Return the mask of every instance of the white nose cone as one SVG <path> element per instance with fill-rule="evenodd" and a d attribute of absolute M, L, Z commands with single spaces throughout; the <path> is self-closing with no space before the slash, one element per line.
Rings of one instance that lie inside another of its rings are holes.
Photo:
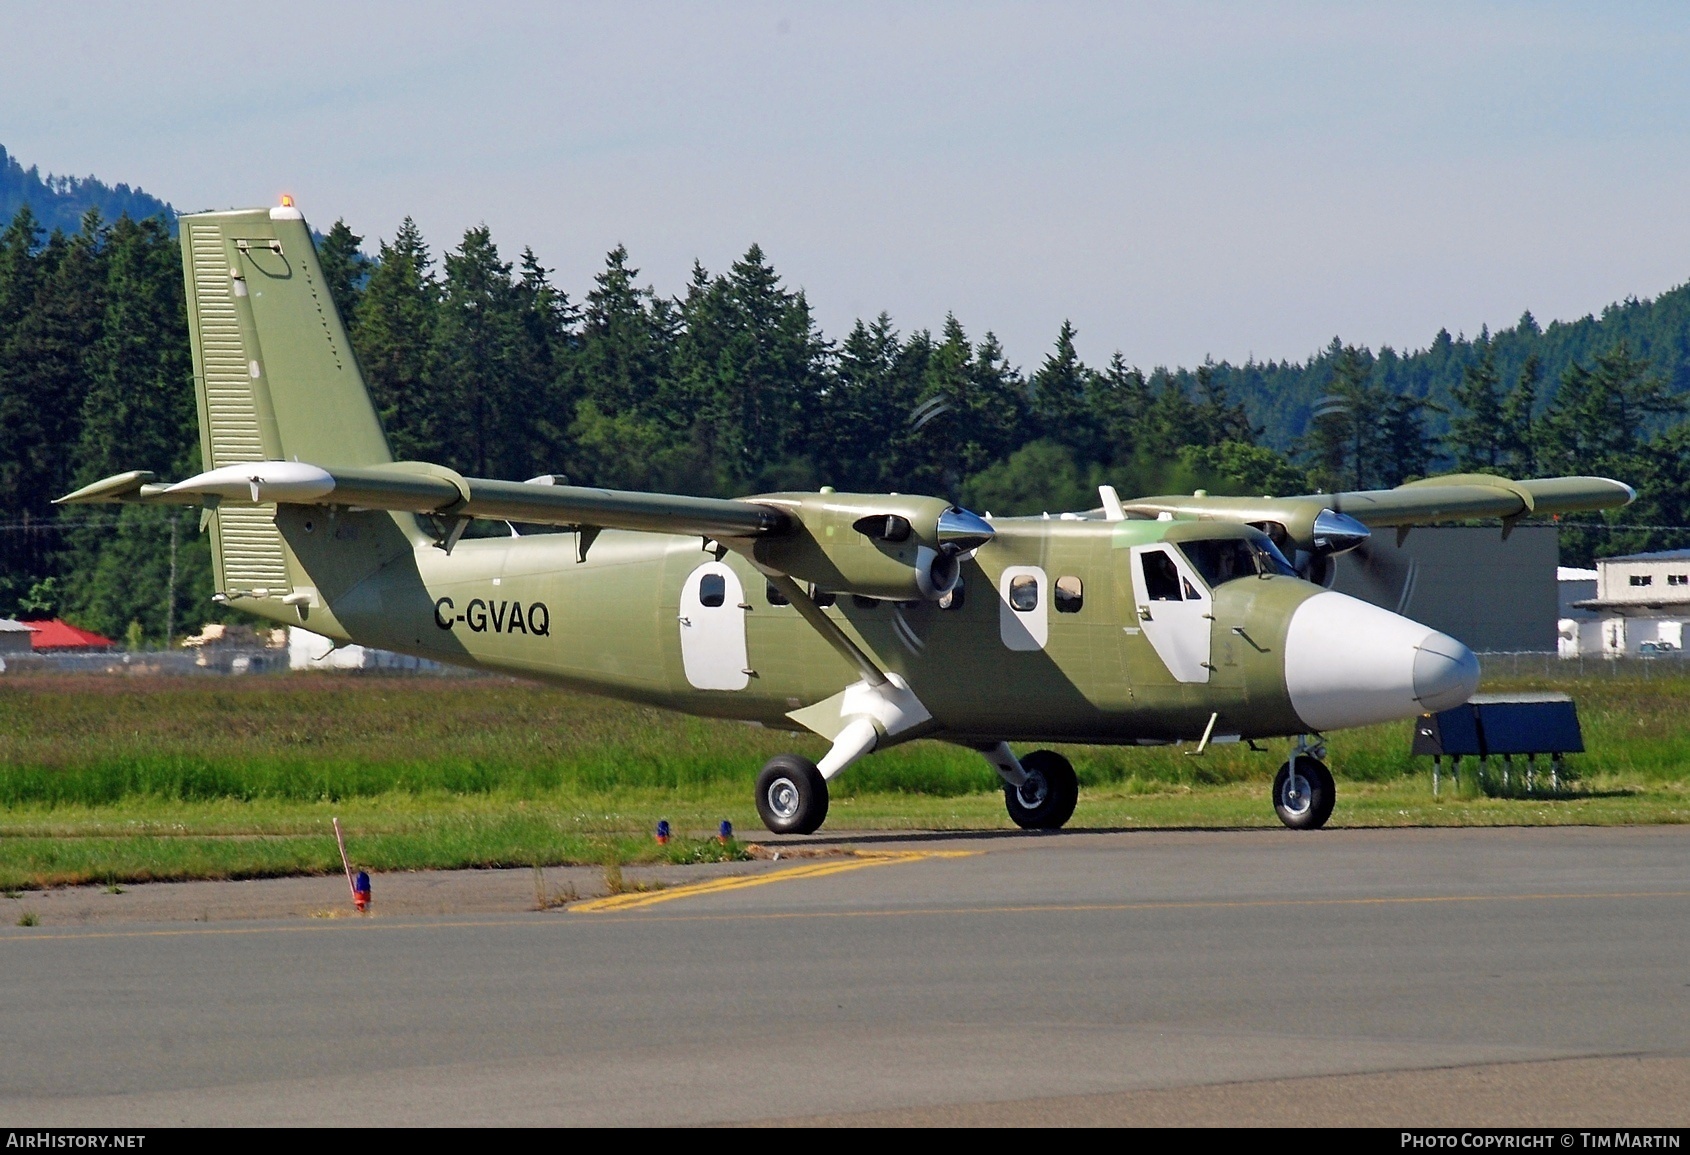
<path fill-rule="evenodd" d="M 1313 730 L 1339 729 L 1410 717 L 1455 706 L 1468 700 L 1479 684 L 1479 663 L 1470 649 L 1454 638 L 1357 599 L 1328 590 L 1308 599 L 1292 614 L 1285 645 L 1285 676 L 1288 693 L 1297 715 Z"/>

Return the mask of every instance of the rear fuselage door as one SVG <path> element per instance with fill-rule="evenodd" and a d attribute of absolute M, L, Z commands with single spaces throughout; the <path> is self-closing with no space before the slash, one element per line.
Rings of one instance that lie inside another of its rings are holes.
<path fill-rule="evenodd" d="M 683 668 L 689 685 L 702 690 L 743 690 L 749 682 L 743 586 L 731 567 L 721 562 L 708 562 L 691 571 L 683 584 L 679 606 L 679 625 Z"/>
<path fill-rule="evenodd" d="M 1140 628 L 1176 681 L 1187 683 L 1209 682 L 1212 615 L 1212 599 L 1181 555 L 1169 545 L 1133 546 L 1131 564 L 1135 606 Z"/>

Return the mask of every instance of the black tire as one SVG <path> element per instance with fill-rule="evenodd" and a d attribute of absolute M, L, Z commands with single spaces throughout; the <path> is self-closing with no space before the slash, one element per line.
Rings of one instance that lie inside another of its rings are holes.
<path fill-rule="evenodd" d="M 1071 818 L 1078 800 L 1078 783 L 1076 774 L 1068 760 L 1057 752 L 1042 750 L 1030 753 L 1019 760 L 1028 780 L 1021 788 L 1005 785 L 1004 790 L 1006 808 L 1011 819 L 1024 830 L 1059 829 Z"/>
<path fill-rule="evenodd" d="M 760 817 L 771 832 L 809 834 L 820 828 L 827 815 L 829 803 L 827 784 L 814 763 L 797 755 L 783 754 L 770 759 L 764 766 L 757 779 L 755 800 Z"/>
<path fill-rule="evenodd" d="M 1298 775 L 1302 785 L 1297 797 L 1290 796 L 1288 789 L 1291 776 L 1291 761 L 1283 764 L 1275 777 L 1272 796 L 1276 813 L 1285 826 L 1299 831 L 1323 828 L 1332 813 L 1335 801 L 1335 782 L 1329 770 L 1321 761 L 1305 755 L 1297 759 Z"/>

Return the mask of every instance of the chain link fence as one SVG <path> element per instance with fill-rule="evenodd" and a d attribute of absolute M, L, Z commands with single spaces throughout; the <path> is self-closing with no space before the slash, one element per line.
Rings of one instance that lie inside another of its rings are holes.
<path fill-rule="evenodd" d="M 1485 683 L 1535 679 L 1616 679 L 1649 680 L 1656 678 L 1679 678 L 1690 674 L 1690 664 L 1683 650 L 1669 650 L 1656 655 L 1626 656 L 1583 655 L 1562 657 L 1553 652 L 1481 652 L 1477 655 Z"/>

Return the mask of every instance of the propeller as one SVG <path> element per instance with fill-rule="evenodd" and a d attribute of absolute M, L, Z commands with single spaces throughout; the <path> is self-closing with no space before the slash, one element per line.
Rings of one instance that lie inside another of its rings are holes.
<path fill-rule="evenodd" d="M 1407 614 L 1414 595 L 1418 572 L 1418 561 L 1390 542 L 1372 539 L 1350 551 L 1351 563 L 1348 570 L 1361 587 L 1361 596 L 1366 600 L 1401 614 Z"/>

